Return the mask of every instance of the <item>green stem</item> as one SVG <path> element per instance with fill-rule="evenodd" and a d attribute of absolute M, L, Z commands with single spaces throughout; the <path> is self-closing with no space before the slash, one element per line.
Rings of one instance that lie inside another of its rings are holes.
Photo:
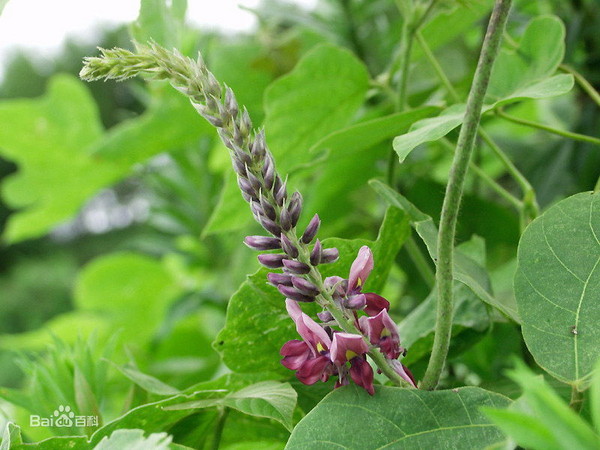
<path fill-rule="evenodd" d="M 572 386 L 571 392 L 571 396 L 570 400 L 569 407 L 577 413 L 581 411 L 583 405 L 584 399 L 583 392 L 579 391 L 576 386 Z"/>
<path fill-rule="evenodd" d="M 426 57 L 436 73 L 436 74 L 448 92 L 451 96 L 454 102 L 460 102 L 460 98 L 457 92 L 454 88 L 451 82 L 445 73 L 431 49 L 420 31 L 417 31 L 415 37 L 421 48 Z"/>
<path fill-rule="evenodd" d="M 496 112 L 498 116 L 514 123 L 538 129 L 564 137 L 579 141 L 591 143 L 596 145 L 600 145 L 600 139 L 586 135 L 581 134 L 558 129 L 549 126 L 510 115 L 501 110 L 497 110 Z"/>
<path fill-rule="evenodd" d="M 559 65 L 559 69 L 572 75 L 581 88 L 585 91 L 594 102 L 600 107 L 600 93 L 589 83 L 585 77 L 577 71 L 569 66 L 564 64 Z"/>
<path fill-rule="evenodd" d="M 225 408 L 220 411 L 215 428 L 214 435 L 211 447 L 212 450 L 218 450 L 220 446 L 221 439 L 225 423 L 229 412 L 229 408 Z"/>
<path fill-rule="evenodd" d="M 424 256 L 413 235 L 410 235 L 406 242 L 405 247 L 411 259 L 415 265 L 419 273 L 430 289 L 434 287 L 435 281 L 435 274 L 430 265 L 428 261 Z"/>
<path fill-rule="evenodd" d="M 437 309 L 434 342 L 431 357 L 421 385 L 422 389 L 433 390 L 437 385 L 449 350 L 453 316 L 453 282 L 454 244 L 457 218 L 465 180 L 478 129 L 484 99 L 493 65 L 498 53 L 503 32 L 508 16 L 512 0 L 496 0 L 494 10 L 490 19 L 473 82 L 467 101 L 466 110 L 450 172 L 442 209 L 438 237 L 438 255 L 436 275 L 437 291 Z"/>

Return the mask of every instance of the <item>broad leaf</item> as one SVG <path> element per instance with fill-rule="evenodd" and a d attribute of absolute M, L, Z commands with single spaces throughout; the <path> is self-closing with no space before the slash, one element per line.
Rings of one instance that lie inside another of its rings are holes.
<path fill-rule="evenodd" d="M 235 409 L 243 413 L 254 416 L 273 419 L 281 423 L 289 430 L 293 429 L 292 417 L 297 399 L 296 391 L 287 383 L 281 383 L 273 381 L 265 381 L 251 385 L 240 390 L 229 394 L 222 398 L 194 401 L 167 407 L 168 410 L 181 410 L 201 408 L 216 406 L 224 406 Z"/>
<path fill-rule="evenodd" d="M 519 312 L 523 325 L 522 331 L 526 344 L 538 364 L 559 380 L 583 387 L 588 383 L 596 361 L 600 358 L 600 335 L 597 331 L 600 320 L 600 306 L 597 300 L 600 293 L 600 194 L 587 192 L 574 195 L 554 205 L 529 225 L 520 241 L 518 255 L 518 266 L 515 278 L 515 294 Z"/>
<path fill-rule="evenodd" d="M 368 74 L 365 66 L 348 51 L 331 45 L 321 45 L 308 52 L 298 63 L 292 72 L 278 79 L 269 86 L 265 93 L 265 127 L 269 144 L 283 174 L 300 164 L 307 162 L 308 154 L 307 150 L 322 138 L 346 125 L 354 115 L 362 103 L 368 88 Z"/>
<path fill-rule="evenodd" d="M 2 435 L 2 439 L 0 443 L 0 450 L 9 450 L 17 445 L 22 444 L 21 430 L 19 426 L 15 425 L 14 423 L 8 422 L 5 427 Z"/>
<path fill-rule="evenodd" d="M 138 18 L 130 27 L 130 32 L 133 38 L 139 42 L 144 44 L 150 41 L 154 41 L 167 48 L 180 47 L 180 39 L 187 6 L 187 0 L 175 0 L 168 2 L 164 0 L 142 0 Z"/>
<path fill-rule="evenodd" d="M 499 302 L 491 293 L 491 288 L 487 273 L 483 266 L 457 250 L 455 256 L 455 270 L 454 275 L 455 279 L 465 284 L 482 300 L 516 322 L 520 322 L 516 309 L 513 305 Z M 385 184 L 377 180 L 372 180 L 370 183 L 374 190 L 379 193 L 386 202 L 403 210 L 409 216 L 412 226 L 424 242 L 433 261 L 437 260 L 437 228 L 431 217 L 423 213 L 405 198 Z"/>
<path fill-rule="evenodd" d="M 353 385 L 334 390 L 302 420 L 297 424 L 285 449 L 300 449 L 334 447 L 361 450 L 384 448 L 406 449 L 423 448 L 433 449 L 438 448 L 480 449 L 502 440 L 504 435 L 478 410 L 480 406 L 505 407 L 511 402 L 506 397 L 479 388 L 469 387 L 444 391 L 426 391 L 377 386 L 375 395 L 371 397 L 362 388 Z"/>
<path fill-rule="evenodd" d="M 292 373 L 280 364 L 279 350 L 286 341 L 298 338 L 294 323 L 289 317 L 285 309 L 284 297 L 276 288 L 267 283 L 266 277 L 269 270 L 262 268 L 247 279 L 229 301 L 225 326 L 217 336 L 213 345 L 221 353 L 224 363 L 231 369 L 237 372 L 250 372 L 271 371 L 288 377 Z M 386 216 L 377 241 L 332 239 L 323 240 L 324 247 L 337 247 L 340 252 L 340 259 L 334 264 L 318 266 L 324 276 L 338 275 L 346 278 L 351 265 L 362 245 L 370 245 L 374 253 L 375 267 L 366 284 L 366 290 L 379 290 L 383 284 L 393 262 L 394 257 L 408 235 L 408 226 L 405 216 L 391 210 Z M 303 306 L 304 310 L 313 317 L 318 311 L 316 305 L 311 303 Z"/>
<path fill-rule="evenodd" d="M 172 439 L 167 433 L 157 433 L 151 434 L 147 437 L 144 437 L 144 431 L 137 429 L 121 429 L 115 431 L 108 437 L 104 437 L 94 448 L 94 450 L 109 450 L 116 449 L 141 450 L 169 450 Z"/>
<path fill-rule="evenodd" d="M 0 105 L 0 155 L 16 163 L 19 168 L 16 174 L 10 176 L 3 184 L 3 196 L 8 204 L 20 211 L 10 216 L 4 238 L 13 242 L 42 235 L 56 224 L 67 219 L 77 212 L 84 202 L 101 188 L 111 184 L 127 171 L 123 167 L 90 155 L 87 150 L 90 145 L 101 137 L 102 129 L 96 106 L 89 92 L 82 82 L 71 76 L 57 75 L 51 79 L 46 95 L 37 99 L 23 99 L 4 101 Z"/>

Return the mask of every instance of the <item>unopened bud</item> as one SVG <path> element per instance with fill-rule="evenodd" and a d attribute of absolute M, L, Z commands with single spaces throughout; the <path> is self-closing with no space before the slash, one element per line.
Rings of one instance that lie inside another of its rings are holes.
<path fill-rule="evenodd" d="M 297 223 L 301 213 L 302 207 L 302 198 L 301 194 L 296 190 L 292 195 L 288 205 L 287 210 L 289 214 L 292 227 L 295 227 Z"/>
<path fill-rule="evenodd" d="M 263 159 L 266 154 L 266 143 L 264 134 L 264 130 L 260 130 L 256 135 L 252 144 L 251 150 L 251 154 L 255 161 L 259 161 Z"/>
<path fill-rule="evenodd" d="M 270 268 L 281 268 L 283 265 L 283 260 L 288 256 L 284 254 L 261 254 L 257 256 L 259 261 L 263 266 Z"/>
<path fill-rule="evenodd" d="M 285 258 L 283 261 L 283 266 L 291 273 L 302 275 L 306 274 L 310 272 L 310 267 L 306 264 L 299 261 L 290 260 Z"/>
<path fill-rule="evenodd" d="M 346 308 L 356 310 L 360 310 L 364 308 L 366 304 L 366 298 L 364 294 L 358 294 L 349 297 L 345 299 L 343 303 Z"/>
<path fill-rule="evenodd" d="M 316 266 L 320 264 L 322 255 L 322 249 L 323 251 L 322 245 L 319 239 L 317 239 L 317 240 L 310 255 L 310 261 L 313 266 Z"/>
<path fill-rule="evenodd" d="M 289 255 L 292 258 L 297 258 L 299 254 L 299 250 L 298 249 L 290 240 L 286 235 L 282 233 L 281 236 L 281 246 L 285 253 Z"/>
<path fill-rule="evenodd" d="M 231 88 L 227 87 L 226 86 L 225 100 L 225 104 L 229 113 L 234 119 L 237 117 L 239 110 L 238 104 L 236 100 L 235 96 Z"/>
<path fill-rule="evenodd" d="M 271 190 L 273 188 L 276 176 L 274 163 L 272 162 L 271 158 L 266 158 L 265 163 L 262 169 L 262 171 L 265 187 L 267 190 Z"/>
<path fill-rule="evenodd" d="M 281 243 L 279 239 L 274 237 L 260 236 L 248 236 L 244 239 L 244 243 L 249 247 L 256 250 L 263 251 L 268 250 L 281 249 Z"/>
<path fill-rule="evenodd" d="M 276 190 L 274 194 L 274 197 L 276 202 L 279 206 L 283 206 L 284 203 L 287 198 L 287 181 L 286 181 L 282 183 L 281 182 L 278 176 L 275 182 L 275 186 Z M 279 180 L 279 186 L 277 189 L 277 186 Z"/>
<path fill-rule="evenodd" d="M 280 285 L 288 286 L 292 286 L 292 276 L 288 274 L 272 273 L 268 273 L 267 277 L 270 283 L 276 287 Z"/>
<path fill-rule="evenodd" d="M 294 287 L 303 294 L 311 296 L 317 296 L 320 292 L 317 286 L 313 283 L 300 277 L 293 276 L 291 281 Z"/>
<path fill-rule="evenodd" d="M 334 319 L 333 315 L 328 311 L 323 311 L 318 313 L 317 312 L 317 316 L 322 322 L 327 323 L 333 321 Z"/>
<path fill-rule="evenodd" d="M 330 248 L 322 251 L 321 256 L 321 263 L 331 263 L 336 262 L 339 258 L 339 252 L 337 248 Z"/>
<path fill-rule="evenodd" d="M 317 233 L 319 229 L 320 225 L 320 220 L 318 214 L 315 214 L 309 223 L 302 236 L 301 241 L 306 244 L 309 244 L 313 240 Z"/>
<path fill-rule="evenodd" d="M 290 215 L 287 209 L 285 207 L 281 210 L 280 217 L 280 223 L 283 230 L 288 231 L 292 229 L 292 223 Z"/>
<path fill-rule="evenodd" d="M 296 301 L 305 302 L 310 302 L 314 301 L 314 297 L 308 296 L 301 293 L 296 289 L 292 287 L 281 285 L 280 284 L 277 288 L 285 297 Z"/>
<path fill-rule="evenodd" d="M 238 185 L 241 190 L 253 199 L 257 198 L 256 193 L 256 192 L 247 178 L 246 178 L 239 176 L 238 179 Z"/>

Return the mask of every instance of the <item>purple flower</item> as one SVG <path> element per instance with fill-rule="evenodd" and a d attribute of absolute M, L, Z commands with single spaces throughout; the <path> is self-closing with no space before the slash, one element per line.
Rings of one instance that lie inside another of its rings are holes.
<path fill-rule="evenodd" d="M 373 376 L 373 370 L 366 360 L 364 355 L 370 350 L 362 336 L 348 333 L 339 332 L 334 334 L 331 349 L 331 359 L 338 368 L 340 378 L 336 386 L 347 384 L 344 375 L 347 361 L 351 364 L 349 372 L 352 379 L 356 384 L 363 387 L 370 395 L 374 395 Z"/>
<path fill-rule="evenodd" d="M 371 317 L 364 316 L 359 319 L 360 326 L 363 331 L 368 337 L 372 345 L 378 346 L 388 359 L 397 359 L 403 351 L 400 345 L 400 340 L 397 327 L 395 323 L 384 309 L 375 316 Z"/>
<path fill-rule="evenodd" d="M 286 307 L 289 314 L 294 321 L 299 335 L 304 339 L 302 340 L 292 340 L 287 342 L 282 348 L 280 352 L 284 357 L 281 362 L 286 367 L 292 370 L 296 370 L 296 376 L 303 383 L 308 385 L 313 384 L 319 380 L 326 381 L 330 375 L 334 373 L 334 368 L 329 357 L 329 352 L 332 342 L 326 331 L 306 314 L 302 312 L 298 304 L 294 300 L 286 299 Z"/>
<path fill-rule="evenodd" d="M 357 257 L 352 264 L 350 271 L 348 283 L 348 295 L 360 293 L 363 285 L 373 268 L 374 264 L 372 252 L 368 246 L 362 246 L 359 251 Z"/>

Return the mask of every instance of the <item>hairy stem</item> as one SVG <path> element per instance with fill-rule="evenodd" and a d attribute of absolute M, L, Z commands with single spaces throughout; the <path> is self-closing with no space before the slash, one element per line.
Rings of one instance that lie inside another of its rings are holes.
<path fill-rule="evenodd" d="M 564 137 L 579 141 L 600 145 L 600 139 L 590 136 L 559 129 L 546 125 L 524 119 L 508 114 L 501 110 L 497 110 L 496 112 L 498 116 L 514 123 L 541 130 Z"/>
<path fill-rule="evenodd" d="M 434 341 L 431 357 L 421 385 L 423 389 L 432 390 L 437 386 L 447 355 L 450 342 L 453 314 L 454 244 L 457 220 L 465 179 L 472 153 L 479 124 L 484 99 L 493 65 L 498 53 L 503 32 L 508 16 L 512 0 L 496 0 L 494 9 L 488 25 L 478 64 L 467 102 L 465 117 L 460 132 L 442 208 L 438 238 L 438 255 L 436 275 L 437 289 L 437 309 Z"/>

